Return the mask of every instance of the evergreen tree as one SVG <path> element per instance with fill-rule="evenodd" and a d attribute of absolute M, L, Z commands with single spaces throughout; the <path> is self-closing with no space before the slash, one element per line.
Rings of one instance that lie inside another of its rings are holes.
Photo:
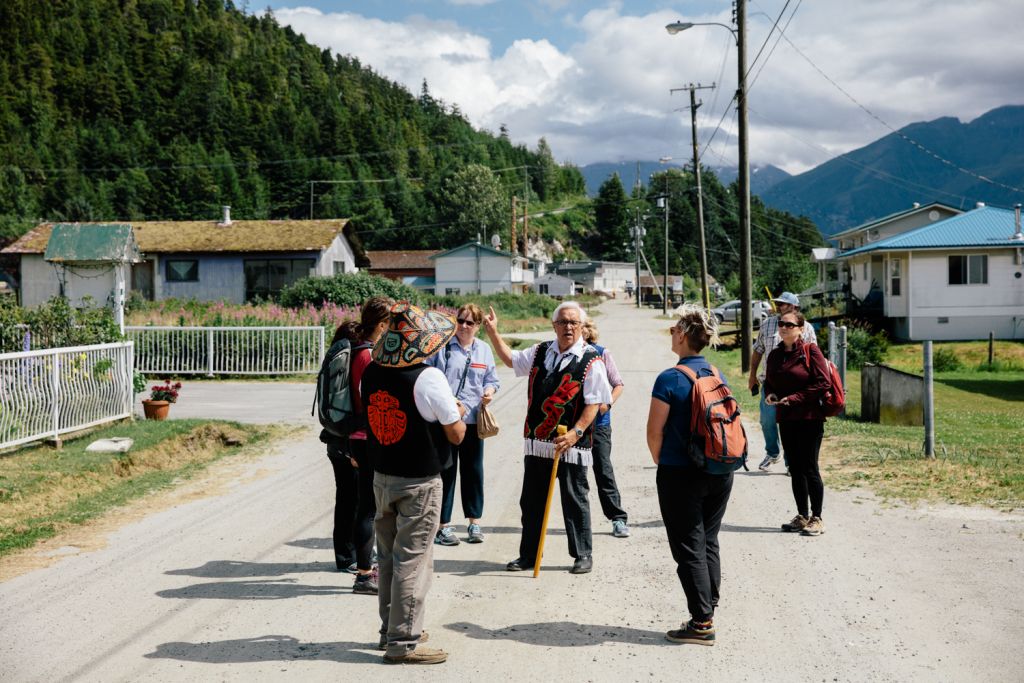
<path fill-rule="evenodd" d="M 604 260 L 613 260 L 620 261 L 629 260 L 629 214 L 626 195 L 619 176 L 616 172 L 601 185 L 594 203 L 595 223 L 596 234 L 587 246 L 591 255 Z"/>

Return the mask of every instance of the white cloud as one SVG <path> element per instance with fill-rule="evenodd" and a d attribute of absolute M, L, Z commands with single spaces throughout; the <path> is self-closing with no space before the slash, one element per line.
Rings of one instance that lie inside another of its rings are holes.
<path fill-rule="evenodd" d="M 447 0 L 448 4 L 459 6 L 485 6 L 498 1 L 496 0 Z"/>
<path fill-rule="evenodd" d="M 546 40 L 517 39 L 502 54 L 494 54 L 489 40 L 453 23 L 412 17 L 400 22 L 387 22 L 350 13 L 325 14 L 306 8 L 279 10 L 274 15 L 315 43 L 351 55 L 417 93 L 424 77 L 434 95 L 457 105 L 474 124 L 493 130 L 505 122 L 516 140 L 532 146 L 544 135 L 558 157 L 582 164 L 602 160 L 653 159 L 667 155 L 683 158 L 689 154 L 689 113 L 672 111 L 689 103 L 685 92 L 669 97 L 668 89 L 692 82 L 718 82 L 718 92 L 703 91 L 699 122 L 702 140 L 723 120 L 708 157 L 713 165 L 735 159 L 734 115 L 721 116 L 736 87 L 735 46 L 730 35 L 719 27 L 697 27 L 670 37 L 663 25 L 684 17 L 669 11 L 640 16 L 624 14 L 628 6 L 616 2 L 571 21 L 582 39 L 564 51 Z M 969 4 L 947 0 L 862 0 L 856 3 L 823 0 L 803 4 L 786 33 L 801 52 L 865 107 L 894 127 L 950 115 L 968 120 L 996 106 L 1024 101 L 1024 43 L 1010 30 L 996 30 L 1006 22 L 1006 6 L 999 0 L 978 0 Z M 752 160 L 800 171 L 883 136 L 890 131 L 856 106 L 783 39 L 758 75 L 749 95 Z M 749 24 L 748 55 L 755 56 L 771 23 L 755 15 Z M 729 23 L 728 12 L 685 20 Z"/>

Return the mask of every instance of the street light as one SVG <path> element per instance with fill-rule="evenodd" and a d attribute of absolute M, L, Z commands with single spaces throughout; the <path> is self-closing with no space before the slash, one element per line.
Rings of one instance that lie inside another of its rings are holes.
<path fill-rule="evenodd" d="M 667 33 L 674 35 L 696 26 L 720 26 L 730 31 L 736 41 L 738 75 L 737 94 L 739 165 L 738 173 L 739 205 L 739 217 L 741 236 L 741 366 L 744 373 L 749 371 L 753 332 L 752 319 L 752 288 L 749 169 L 746 90 L 746 0 L 736 0 L 736 28 L 717 22 L 676 22 L 666 25 Z"/>

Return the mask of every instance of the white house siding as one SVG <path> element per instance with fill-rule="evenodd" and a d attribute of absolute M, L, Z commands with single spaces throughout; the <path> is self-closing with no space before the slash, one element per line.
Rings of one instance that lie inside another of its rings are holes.
<path fill-rule="evenodd" d="M 59 278 L 53 264 L 44 261 L 42 254 L 23 254 L 21 258 L 20 288 L 22 305 L 26 307 L 35 307 L 59 294 Z"/>
<path fill-rule="evenodd" d="M 463 249 L 449 255 L 436 258 L 435 277 L 436 281 L 435 290 L 436 295 L 444 295 L 449 289 L 458 290 L 461 294 L 476 293 L 478 284 L 477 273 L 478 262 L 475 249 Z M 481 250 L 479 258 L 479 278 L 480 292 L 486 294 L 512 291 L 511 276 L 511 258 L 494 254 Z"/>
<path fill-rule="evenodd" d="M 340 233 L 327 248 L 320 254 L 316 266 L 316 274 L 322 276 L 330 276 L 342 273 L 352 273 L 357 271 L 354 254 L 346 239 Z M 344 262 L 344 270 L 335 270 L 334 266 L 336 262 Z"/>
<path fill-rule="evenodd" d="M 906 317 L 908 313 L 908 279 L 907 275 L 908 259 L 907 253 L 891 253 L 886 255 L 883 266 L 883 271 L 885 278 L 882 284 L 884 291 L 884 315 L 893 318 Z M 893 293 L 893 266 L 899 267 L 899 296 Z"/>
<path fill-rule="evenodd" d="M 45 261 L 41 254 L 23 254 L 21 258 L 21 305 L 30 308 L 39 306 L 60 293 L 60 281 L 62 277 L 65 285 L 64 291 L 65 295 L 73 306 L 81 306 L 85 297 L 91 297 L 92 305 L 105 306 L 112 300 L 115 284 L 115 264 L 106 264 L 97 266 L 71 265 L 65 267 Z"/>
<path fill-rule="evenodd" d="M 635 265 L 630 263 L 605 262 L 602 265 L 599 272 L 595 278 L 594 288 L 607 292 L 618 291 L 625 291 L 625 284 L 627 280 L 631 282 L 635 279 Z"/>
<path fill-rule="evenodd" d="M 1024 279 L 1013 276 L 1022 268 L 1013 264 L 1013 253 L 1010 249 L 990 250 L 914 251 L 907 285 L 911 286 L 908 328 L 908 338 L 915 340 L 967 340 L 986 339 L 990 330 L 1000 339 L 1024 339 Z M 948 285 L 948 255 L 988 253 L 988 284 Z M 948 322 L 940 323 L 939 318 L 946 318 Z"/>
<path fill-rule="evenodd" d="M 536 278 L 532 285 L 533 291 L 555 297 L 563 297 L 575 295 L 574 284 L 573 280 L 569 278 L 553 274 L 549 274 Z"/>

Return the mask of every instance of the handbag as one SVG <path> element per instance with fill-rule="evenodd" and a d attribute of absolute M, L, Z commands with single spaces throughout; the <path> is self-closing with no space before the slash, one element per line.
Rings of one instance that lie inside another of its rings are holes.
<path fill-rule="evenodd" d="M 498 434 L 500 427 L 493 413 L 485 406 L 481 405 L 478 412 L 477 421 L 477 429 L 479 438 L 482 440 Z"/>

